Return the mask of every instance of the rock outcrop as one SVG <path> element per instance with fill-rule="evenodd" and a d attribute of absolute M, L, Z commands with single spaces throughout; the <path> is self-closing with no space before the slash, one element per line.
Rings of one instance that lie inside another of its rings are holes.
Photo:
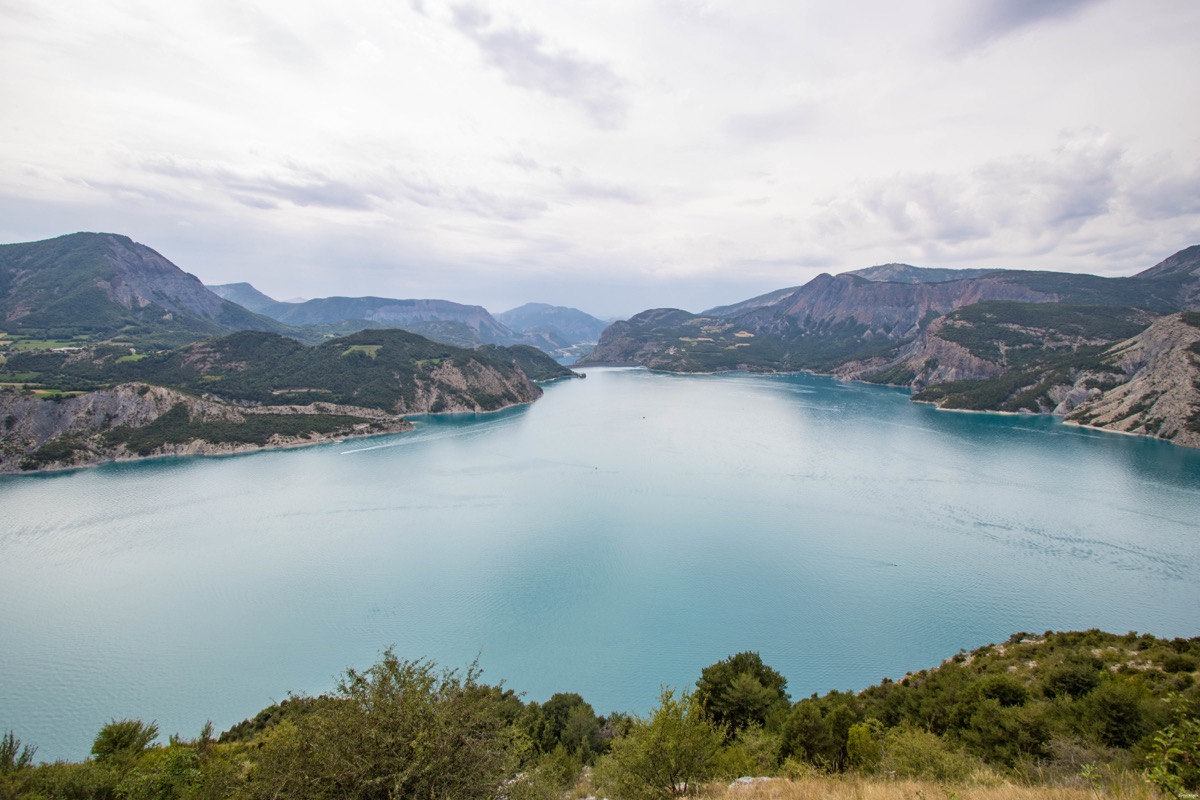
<path fill-rule="evenodd" d="M 1112 347 L 1106 355 L 1105 361 L 1123 372 L 1125 381 L 1110 389 L 1089 391 L 1085 399 L 1067 410 L 1067 422 L 1103 429 L 1163 438 L 1187 446 L 1200 447 L 1200 324 L 1188 324 L 1199 315 L 1174 314 L 1160 319 L 1139 335 Z"/>
<path fill-rule="evenodd" d="M 846 380 L 869 380 L 873 382 L 909 386 L 915 388 L 952 381 L 994 378 L 1004 373 L 1005 366 L 973 354 L 967 347 L 939 335 L 948 323 L 947 317 L 940 317 L 932 322 L 915 341 L 902 347 L 893 358 L 878 358 L 849 362 L 833 370 L 833 376 Z"/>
<path fill-rule="evenodd" d="M 347 437 L 402 432 L 413 428 L 403 417 L 373 409 L 326 403 L 299 405 L 242 407 L 197 397 L 168 388 L 140 383 L 127 383 L 107 389 L 55 400 L 7 392 L 0 396 L 0 473 L 41 469 L 78 467 L 115 460 L 164 455 L 212 455 L 313 444 Z M 276 433 L 263 437 L 262 443 L 196 438 L 164 442 L 149 452 L 138 452 L 114 434 L 146 428 L 172 412 L 192 423 L 223 423 L 235 430 L 252 418 L 305 417 L 337 418 L 340 425 L 320 432 Z"/>

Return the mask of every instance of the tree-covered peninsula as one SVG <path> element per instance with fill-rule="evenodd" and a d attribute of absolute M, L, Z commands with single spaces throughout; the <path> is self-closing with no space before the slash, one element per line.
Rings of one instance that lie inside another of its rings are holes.
<path fill-rule="evenodd" d="M 0 367 L 0 472 L 86 465 L 112 459 L 175 454 L 233 452 L 270 446 L 289 446 L 350 436 L 397 432 L 410 429 L 405 414 L 490 411 L 533 401 L 542 394 L 536 382 L 574 375 L 543 352 L 528 346 L 488 346 L 471 350 L 432 341 L 402 330 L 367 330 L 312 346 L 275 333 L 247 331 L 195 342 L 173 350 L 143 354 L 115 344 L 16 351 Z"/>
<path fill-rule="evenodd" d="M 0 799 L 325 798 L 545 799 L 595 797 L 630 800 L 692 796 L 715 798 L 903 797 L 988 798 L 1195 797 L 1200 779 L 1200 638 L 1168 640 L 1134 633 L 1119 635 L 1093 631 L 1014 635 L 1006 642 L 959 653 L 936 667 L 883 681 L 860 692 L 835 691 L 792 701 L 785 677 L 752 652 L 739 653 L 702 669 L 694 687 L 680 691 L 663 688 L 658 705 L 644 715 L 614 712 L 601 716 L 577 693 L 558 693 L 543 702 L 527 702 L 510 688 L 485 682 L 476 664 L 458 671 L 386 653 L 366 670 L 348 669 L 333 691 L 318 697 L 290 697 L 216 736 L 209 724 L 193 738 L 174 734 L 163 742 L 155 722 L 115 719 L 98 732 L 87 760 L 36 765 L 36 747 L 9 730 L 0 743 Z"/>

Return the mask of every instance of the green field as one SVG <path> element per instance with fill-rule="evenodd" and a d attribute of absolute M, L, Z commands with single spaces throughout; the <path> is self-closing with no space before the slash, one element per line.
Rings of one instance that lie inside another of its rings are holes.
<path fill-rule="evenodd" d="M 79 340 L 47 339 L 33 339 L 15 338 L 9 343 L 8 347 L 13 350 L 47 350 L 66 347 L 82 347 L 86 342 Z"/>
<path fill-rule="evenodd" d="M 378 352 L 382 346 L 380 345 L 352 345 L 342 352 L 341 356 L 349 356 L 353 354 L 360 353 L 364 354 L 372 358 L 376 357 Z"/>

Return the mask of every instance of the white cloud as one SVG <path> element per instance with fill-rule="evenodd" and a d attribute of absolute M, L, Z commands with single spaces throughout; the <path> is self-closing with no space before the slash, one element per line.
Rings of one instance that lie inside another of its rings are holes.
<path fill-rule="evenodd" d="M 499 307 L 545 298 L 605 313 L 648 305 L 711 306 L 834 271 L 887 261 L 1132 272 L 1200 239 L 1200 103 L 1193 102 L 1200 3 L 1160 0 L 1151 14 L 1133 0 L 858 3 L 770 0 L 751 5 L 709 0 L 616 0 L 567 4 L 530 0 L 451 5 L 377 0 L 266 0 L 168 3 L 0 0 L 0 105 L 0 234 L 12 242 L 95 228 L 129 233 L 207 280 L 249 280 L 283 296 L 357 293 L 436 296 Z"/>

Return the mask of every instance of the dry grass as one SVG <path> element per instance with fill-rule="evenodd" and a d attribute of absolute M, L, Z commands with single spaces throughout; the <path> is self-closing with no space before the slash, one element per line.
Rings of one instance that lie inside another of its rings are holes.
<path fill-rule="evenodd" d="M 703 800 L 1098 800 L 1102 798 L 1129 798 L 1133 800 L 1156 800 L 1157 796 L 1149 786 L 1138 780 L 1127 780 L 1120 783 L 1096 788 L 1032 787 L 1009 784 L 949 786 L 930 782 L 874 779 L 858 777 L 812 777 L 794 781 L 782 779 L 759 782 L 754 784 L 712 787 L 702 794 Z"/>

